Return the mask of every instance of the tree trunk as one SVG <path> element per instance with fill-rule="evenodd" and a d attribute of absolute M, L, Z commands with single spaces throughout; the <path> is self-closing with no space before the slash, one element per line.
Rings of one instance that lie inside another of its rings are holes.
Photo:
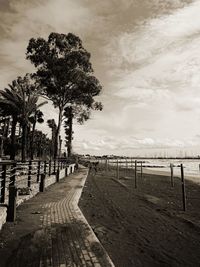
<path fill-rule="evenodd" d="M 10 158 L 11 160 L 15 160 L 16 150 L 15 144 L 16 142 L 16 137 L 15 133 L 16 131 L 17 119 L 14 117 L 12 117 L 12 121 L 11 132 L 11 147 Z"/>
<path fill-rule="evenodd" d="M 67 149 L 68 157 L 71 157 L 72 153 L 72 135 L 73 135 L 72 131 L 73 125 L 72 127 L 73 123 L 73 118 L 72 107 L 70 107 L 69 118 L 69 137 Z"/>
<path fill-rule="evenodd" d="M 31 158 L 31 149 L 30 151 L 31 141 L 30 130 L 30 126 L 27 126 L 26 135 L 26 156 L 30 158 Z"/>
<path fill-rule="evenodd" d="M 55 160 L 58 156 L 58 153 L 59 139 L 60 130 L 62 121 L 63 112 L 63 108 L 59 108 L 59 113 L 58 124 L 57 128 L 55 132 L 55 136 L 54 149 L 54 158 Z"/>
<path fill-rule="evenodd" d="M 23 163 L 26 159 L 26 147 L 27 143 L 26 145 L 27 137 L 27 126 L 28 125 L 24 124 L 22 126 L 22 143 L 21 158 L 21 159 Z"/>
<path fill-rule="evenodd" d="M 55 143 L 55 130 L 56 129 L 52 128 L 52 135 L 51 139 L 50 154 L 50 158 L 51 160 L 53 156 L 54 159 L 54 155 Z"/>
<path fill-rule="evenodd" d="M 6 124 L 7 122 L 5 118 L 3 121 L 0 121 L 4 123 L 3 124 L 2 130 L 3 128 L 2 132 L 2 136 L 0 138 L 0 159 L 3 155 L 3 147 L 5 138 Z"/>
<path fill-rule="evenodd" d="M 33 146 L 34 140 L 34 136 L 36 124 L 36 119 L 34 123 L 33 122 L 32 132 L 30 146 L 30 157 L 32 161 L 34 156 Z"/>

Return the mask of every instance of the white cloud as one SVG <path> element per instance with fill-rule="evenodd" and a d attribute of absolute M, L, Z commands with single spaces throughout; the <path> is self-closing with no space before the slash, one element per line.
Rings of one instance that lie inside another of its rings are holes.
<path fill-rule="evenodd" d="M 165 138 L 167 139 L 155 139 L 147 137 L 143 139 L 136 139 L 130 136 L 128 139 L 123 139 L 110 138 L 109 142 L 107 142 L 105 137 L 99 141 L 82 140 L 81 142 L 77 142 L 74 148 L 80 152 L 83 150 L 92 154 L 97 152 L 100 156 L 106 152 L 109 147 L 110 154 L 120 154 L 132 156 L 135 154 L 135 151 L 141 150 L 141 155 L 144 155 L 145 151 L 151 150 L 152 151 L 160 150 L 165 151 L 169 151 L 169 153 L 172 149 L 183 150 L 187 150 L 188 148 L 193 149 L 200 146 L 200 140 L 195 137 L 189 140 L 181 139 L 183 140 Z"/>
<path fill-rule="evenodd" d="M 167 51 L 178 48 L 182 45 L 182 42 L 187 42 L 194 38 L 198 37 L 200 29 L 200 18 L 199 16 L 200 2 L 196 1 L 191 5 L 177 11 L 177 10 L 172 14 L 154 18 L 154 19 L 146 21 L 144 20 L 143 25 L 141 22 L 139 25 L 128 32 L 124 32 L 112 39 L 112 41 L 105 47 L 108 51 L 109 56 L 109 60 L 113 58 L 113 62 L 118 59 L 116 63 L 122 64 L 123 62 L 135 64 L 146 64 L 151 61 L 154 61 L 162 55 Z M 111 54 L 110 52 L 114 48 Z"/>
<path fill-rule="evenodd" d="M 200 41 L 199 33 L 200 29 L 200 1 L 195 1 L 190 5 L 185 4 L 192 1 L 171 0 L 133 1 L 129 0 L 113 1 L 81 0 L 74 1 L 66 0 L 44 0 L 28 1 L 22 0 L 16 1 L 10 0 L 12 12 L 1 12 L 0 22 L 3 29 L 0 44 L 1 73 L 0 84 L 4 86 L 18 75 L 23 74 L 34 69 L 24 57 L 29 38 L 41 36 L 46 38 L 51 31 L 64 32 L 62 33 L 74 32 L 82 38 L 84 44 L 92 54 L 92 61 L 95 67 L 95 72 L 104 86 L 103 94 L 101 98 L 105 107 L 102 112 L 93 112 L 92 119 L 83 126 L 75 126 L 75 137 L 74 144 L 77 150 L 92 151 L 108 153 L 112 151 L 124 153 L 139 149 L 163 149 L 171 147 L 188 147 L 200 144 L 190 136 L 196 136 L 200 130 L 200 111 L 198 107 L 200 100 L 200 57 L 199 53 Z M 46 106 L 47 117 L 57 118 L 57 111 Z M 48 131 L 47 127 L 43 125 L 44 130 Z"/>

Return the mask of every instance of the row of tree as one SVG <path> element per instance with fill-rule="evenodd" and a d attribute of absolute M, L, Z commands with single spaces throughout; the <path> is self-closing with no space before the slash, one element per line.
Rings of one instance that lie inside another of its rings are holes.
<path fill-rule="evenodd" d="M 46 41 L 44 38 L 30 39 L 27 49 L 26 56 L 35 67 L 37 72 L 31 74 L 27 74 L 23 77 L 19 77 L 11 83 L 8 87 L 0 91 L 0 115 L 4 117 L 9 116 L 12 118 L 12 124 L 10 137 L 11 143 L 10 158 L 15 160 L 16 152 L 16 125 L 19 124 L 22 131 L 21 136 L 21 159 L 34 158 L 34 144 L 36 144 L 36 132 L 36 122 L 44 122 L 43 115 L 39 108 L 47 103 L 47 100 L 52 102 L 54 108 L 58 109 L 58 119 L 57 124 L 53 118 L 48 118 L 47 122 L 52 131 L 52 137 L 49 143 L 51 155 L 56 159 L 59 153 L 61 124 L 64 124 L 65 132 L 65 143 L 69 157 L 72 152 L 73 120 L 75 119 L 80 123 L 84 123 L 85 120 L 89 119 L 91 110 L 102 110 L 102 106 L 101 102 L 95 102 L 94 97 L 98 95 L 101 91 L 102 87 L 99 81 L 93 74 L 93 69 L 90 60 L 90 55 L 87 50 L 83 47 L 81 39 L 72 33 L 67 34 L 51 33 Z M 45 101 L 41 101 L 42 97 Z"/>

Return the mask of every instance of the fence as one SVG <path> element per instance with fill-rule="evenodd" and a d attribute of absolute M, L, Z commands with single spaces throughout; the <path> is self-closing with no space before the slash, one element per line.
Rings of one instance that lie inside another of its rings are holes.
<path fill-rule="evenodd" d="M 16 206 L 25 200 L 38 193 L 39 192 L 43 192 L 45 188 L 52 184 L 56 182 L 73 172 L 74 172 L 75 164 L 71 164 L 64 159 L 59 159 L 53 161 L 32 160 L 24 162 L 16 161 L 4 161 L 0 162 L 0 206 L 4 206 L 7 207 L 7 221 L 14 221 L 16 214 Z"/>
<path fill-rule="evenodd" d="M 124 160 L 119 159 L 115 160 L 111 159 L 105 159 L 103 160 L 99 160 L 99 174 L 106 175 L 126 186 L 129 191 L 142 196 L 144 200 L 148 200 L 150 203 L 155 204 L 166 210 L 192 211 L 195 215 L 196 211 L 200 212 L 200 195 L 199 197 L 200 189 L 200 174 L 193 177 L 184 174 L 185 170 L 187 170 L 182 163 L 178 164 L 175 168 L 173 162 L 166 167 L 164 172 L 162 168 L 155 170 L 157 163 L 150 165 L 154 167 L 153 171 L 147 163 L 143 160 L 130 159 Z M 195 168 L 199 169 L 199 163 Z"/>

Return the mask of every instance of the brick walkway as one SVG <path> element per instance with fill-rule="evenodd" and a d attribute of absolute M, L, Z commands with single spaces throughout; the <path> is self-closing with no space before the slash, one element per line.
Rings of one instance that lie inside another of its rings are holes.
<path fill-rule="evenodd" d="M 20 266 L 44 267 L 48 266 L 57 267 L 75 267 L 79 266 L 108 267 L 114 266 L 106 252 L 97 239 L 78 206 L 78 203 L 87 174 L 87 169 L 83 168 L 79 170 L 79 172 L 71 175 L 63 179 L 58 183 L 52 186 L 45 192 L 40 194 L 34 198 L 21 205 L 20 211 L 19 211 L 22 222 L 20 227 L 20 222 L 15 226 L 6 226 L 1 232 L 8 230 L 7 228 L 12 227 L 12 231 L 16 232 L 15 240 L 17 244 L 15 250 L 9 253 L 6 266 Z M 25 236 L 22 235 L 22 228 L 29 224 L 34 215 L 36 218 L 32 228 L 25 230 Z M 9 242 L 5 249 L 9 250 Z M 27 213 L 32 215 L 27 217 Z M 1 267 L 1 259 L 0 264 Z"/>

